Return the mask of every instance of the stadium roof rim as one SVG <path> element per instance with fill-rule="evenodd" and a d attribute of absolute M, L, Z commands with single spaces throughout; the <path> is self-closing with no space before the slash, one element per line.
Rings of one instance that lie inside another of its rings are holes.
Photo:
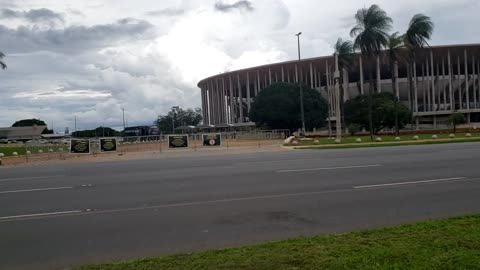
<path fill-rule="evenodd" d="M 264 68 L 270 67 L 278 65 L 293 64 L 298 62 L 298 60 L 290 60 L 288 61 L 280 62 L 251 67 L 247 68 L 230 71 L 214 75 L 201 80 L 197 84 L 198 88 L 205 81 L 221 76 L 225 75 L 232 74 L 249 71 Z M 480 43 L 472 43 L 468 44 L 457 44 L 441 45 L 429 46 L 425 49 L 447 49 L 452 48 L 471 47 L 480 46 Z M 307 62 L 312 61 L 332 58 L 334 55 L 329 55 L 323 56 L 318 57 L 308 58 L 301 59 L 301 62 Z M 359 55 L 362 53 L 356 52 L 355 55 Z"/>

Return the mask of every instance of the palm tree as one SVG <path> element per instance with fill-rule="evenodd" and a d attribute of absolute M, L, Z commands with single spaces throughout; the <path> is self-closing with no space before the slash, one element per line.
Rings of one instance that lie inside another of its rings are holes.
<path fill-rule="evenodd" d="M 428 16 L 421 14 L 414 15 L 409 24 L 407 31 L 404 36 L 404 42 L 410 53 L 409 54 L 408 75 L 410 95 L 413 97 L 414 92 L 413 83 L 413 69 L 415 65 L 415 59 L 417 51 L 423 48 L 428 45 L 428 40 L 430 40 L 434 29 L 434 24 Z M 410 105 L 413 111 L 414 102 L 412 97 Z"/>
<path fill-rule="evenodd" d="M 360 50 L 362 55 L 368 60 L 369 71 L 369 79 L 371 86 L 373 83 L 373 67 L 374 57 L 379 55 L 382 49 L 386 46 L 388 39 L 388 32 L 391 28 L 393 21 L 384 10 L 383 10 L 377 5 L 373 5 L 368 8 L 363 8 L 357 11 L 355 15 L 356 25 L 351 29 L 350 36 L 355 38 L 354 41 L 354 48 Z M 371 141 L 373 138 L 372 102 L 373 87 L 370 87 L 369 94 L 369 124 Z"/>
<path fill-rule="evenodd" d="M 6 63 L 3 61 L 3 58 L 5 58 L 5 54 L 1 52 L 0 53 L 0 65 L 1 69 L 6 69 L 7 67 Z"/>
<path fill-rule="evenodd" d="M 344 103 L 343 103 L 345 91 L 344 87 L 344 83 L 343 79 L 345 74 L 353 64 L 354 58 L 354 54 L 353 43 L 348 40 L 344 41 L 342 38 L 338 38 L 338 39 L 334 47 L 335 52 L 338 56 L 338 58 L 341 82 L 340 85 L 340 106 L 342 121 L 342 123 L 345 123 L 344 114 Z"/>
<path fill-rule="evenodd" d="M 398 116 L 397 107 L 399 100 L 397 85 L 396 83 L 398 78 L 397 79 L 398 73 L 398 61 L 400 58 L 400 51 L 404 46 L 404 40 L 403 42 L 404 37 L 399 34 L 399 32 L 395 32 L 388 37 L 387 44 L 386 49 L 387 47 L 390 64 L 390 69 L 392 78 L 392 82 L 393 90 L 395 97 L 394 109 L 395 113 L 395 133 L 398 137 L 399 131 Z"/>

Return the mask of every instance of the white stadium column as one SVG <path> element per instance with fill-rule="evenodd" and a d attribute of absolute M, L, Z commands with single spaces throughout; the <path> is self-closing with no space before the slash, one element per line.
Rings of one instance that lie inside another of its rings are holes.
<path fill-rule="evenodd" d="M 285 82 L 285 80 L 284 67 L 282 64 L 281 69 L 281 76 L 282 82 Z"/>
<path fill-rule="evenodd" d="M 477 108 L 477 99 L 476 82 L 476 76 L 475 59 L 473 55 L 472 56 L 472 72 L 473 86 L 472 84 L 473 90 L 473 104 L 474 108 Z"/>
<path fill-rule="evenodd" d="M 426 67 L 427 83 L 427 111 L 431 111 L 432 110 L 431 101 L 431 85 L 430 87 L 431 82 L 431 78 L 430 67 L 428 59 L 427 59 L 426 63 Z"/>
<path fill-rule="evenodd" d="M 425 81 L 425 75 L 426 77 L 425 66 L 423 62 L 421 66 L 422 70 L 422 81 L 421 85 L 422 89 L 422 98 L 423 110 L 425 113 L 426 109 L 426 98 Z"/>
<path fill-rule="evenodd" d="M 239 110 L 240 121 L 238 122 L 243 123 L 244 123 L 243 106 L 243 97 L 241 84 L 240 79 L 240 75 L 238 72 L 237 77 L 238 88 L 239 98 L 239 106 L 240 112 Z"/>
<path fill-rule="evenodd" d="M 433 54 L 433 50 L 431 50 L 430 53 L 431 71 L 431 77 L 432 95 L 432 110 L 435 111 L 436 111 L 436 99 L 435 101 L 436 94 L 435 83 L 434 66 Z"/>
<path fill-rule="evenodd" d="M 311 61 L 310 63 L 310 87 L 313 89 L 315 89 L 315 86 L 313 84 L 313 65 Z"/>
<path fill-rule="evenodd" d="M 457 64 L 458 78 L 457 76 L 458 85 L 459 95 L 460 109 L 463 109 L 463 92 L 461 78 L 461 71 L 460 58 L 461 57 L 457 56 Z"/>
<path fill-rule="evenodd" d="M 453 91 L 453 78 L 452 74 L 453 70 L 452 66 L 450 50 L 448 50 L 448 65 L 449 83 L 449 88 L 450 104 L 450 110 L 455 110 L 455 101 Z"/>
<path fill-rule="evenodd" d="M 271 68 L 269 68 L 268 71 L 269 81 L 269 85 L 273 84 L 272 83 L 272 79 Z"/>
<path fill-rule="evenodd" d="M 229 79 L 229 83 L 230 101 L 230 114 L 231 120 L 230 118 L 230 123 L 233 124 L 235 123 L 235 109 L 234 92 L 232 78 L 230 74 Z"/>
<path fill-rule="evenodd" d="M 222 114 L 222 123 L 224 124 L 228 123 L 228 117 L 227 119 L 228 114 L 226 106 L 226 88 L 225 79 L 223 75 L 222 77 L 222 91 L 221 96 Z"/>
<path fill-rule="evenodd" d="M 255 94 L 256 97 L 261 90 L 260 76 L 260 72 L 261 71 L 257 70 L 257 88 Z"/>
<path fill-rule="evenodd" d="M 444 110 L 447 110 L 448 103 L 447 100 L 446 80 L 445 63 L 445 59 L 446 58 L 442 57 L 442 86 L 443 98 L 444 104 L 443 102 Z"/>
<path fill-rule="evenodd" d="M 466 104 L 466 108 L 467 110 L 470 109 L 470 105 L 469 88 L 469 84 L 468 65 L 468 60 L 467 51 L 468 50 L 464 49 L 464 58 L 465 64 L 464 62 L 465 68 L 464 76 L 465 86 Z"/>
<path fill-rule="evenodd" d="M 414 59 L 413 61 L 413 97 L 414 101 L 412 102 L 413 104 L 413 110 L 414 112 L 418 112 L 418 88 L 417 81 L 418 83 L 417 76 L 417 63 Z"/>
<path fill-rule="evenodd" d="M 437 100 L 438 108 L 437 110 L 441 110 L 440 109 L 442 103 L 441 98 L 442 90 L 440 84 L 440 75 L 439 64 L 437 60 L 435 64 L 436 68 L 436 73 L 435 80 L 437 83 L 437 96 L 438 96 Z"/>
<path fill-rule="evenodd" d="M 249 72 L 247 72 L 247 88 L 246 86 L 247 90 L 247 114 L 249 114 L 251 109 L 251 102 L 250 85 L 250 81 Z"/>

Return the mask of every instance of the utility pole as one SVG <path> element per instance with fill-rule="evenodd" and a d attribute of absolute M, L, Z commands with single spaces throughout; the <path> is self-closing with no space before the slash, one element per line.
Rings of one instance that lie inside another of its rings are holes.
<path fill-rule="evenodd" d="M 77 131 L 77 117 L 75 114 L 74 119 L 74 129 L 76 133 Z"/>
<path fill-rule="evenodd" d="M 302 131 L 302 136 L 306 135 L 305 134 L 306 129 L 305 124 L 304 108 L 303 95 L 303 88 L 301 80 L 301 67 L 300 69 L 301 62 L 300 43 L 300 36 L 302 33 L 303 32 L 298 32 L 300 33 L 296 34 L 298 43 L 298 73 L 299 81 L 298 81 L 300 89 L 300 103 L 301 111 Z"/>
<path fill-rule="evenodd" d="M 335 53 L 335 67 L 334 76 L 336 104 L 335 116 L 336 122 L 336 140 L 339 140 L 341 143 L 342 133 L 342 129 L 341 131 L 342 126 L 341 121 L 340 98 L 340 86 L 339 88 L 340 80 L 340 75 L 338 61 L 338 55 L 339 54 Z"/>
<path fill-rule="evenodd" d="M 122 108 L 123 119 L 123 123 L 124 131 L 126 127 L 125 124 L 125 110 L 126 109 Z"/>

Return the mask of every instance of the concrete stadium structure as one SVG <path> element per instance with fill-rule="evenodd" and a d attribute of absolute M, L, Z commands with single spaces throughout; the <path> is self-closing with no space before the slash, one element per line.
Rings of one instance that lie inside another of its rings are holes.
<path fill-rule="evenodd" d="M 358 95 L 367 93 L 371 90 L 379 92 L 393 92 L 392 77 L 397 78 L 397 95 L 401 101 L 410 107 L 414 115 L 416 127 L 431 127 L 436 128 L 440 125 L 446 125 L 448 116 L 454 112 L 460 112 L 465 114 L 468 122 L 480 122 L 480 44 L 458 45 L 436 46 L 419 50 L 416 54 L 412 77 L 414 82 L 411 88 L 408 82 L 409 75 L 407 65 L 408 53 L 405 49 L 400 52 L 400 60 L 395 63 L 390 63 L 388 51 L 384 51 L 368 65 L 367 60 L 359 54 L 355 54 L 353 64 L 345 70 L 340 80 L 343 85 L 343 102 Z M 248 115 L 256 96 L 266 87 L 277 82 L 304 82 L 307 86 L 319 91 L 329 102 L 330 121 L 335 121 L 335 99 L 333 74 L 335 65 L 335 57 L 327 56 L 279 63 L 255 67 L 220 74 L 204 79 L 198 83 L 201 93 L 204 124 L 212 126 L 242 126 L 251 124 Z M 370 72 L 374 80 L 368 80 Z"/>

